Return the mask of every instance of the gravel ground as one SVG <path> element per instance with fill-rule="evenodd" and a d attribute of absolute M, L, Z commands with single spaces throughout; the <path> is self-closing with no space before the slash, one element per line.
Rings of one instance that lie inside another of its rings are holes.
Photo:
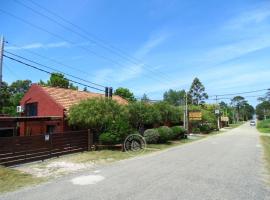
<path fill-rule="evenodd" d="M 164 151 L 113 163 L 106 166 L 100 167 L 57 179 L 52 182 L 10 193 L 0 196 L 1 200 L 54 200 L 77 200 L 102 199 L 106 200 L 110 199 L 125 200 L 149 199 L 157 200 L 161 199 L 172 200 L 178 199 L 203 200 L 235 200 L 239 199 L 243 200 L 247 200 L 251 199 L 258 200 L 270 199 L 270 193 L 269 186 L 266 182 L 268 176 L 264 167 L 263 152 L 258 133 L 255 127 L 250 127 L 247 123 L 237 128 L 229 131 L 225 133 L 169 149 Z"/>

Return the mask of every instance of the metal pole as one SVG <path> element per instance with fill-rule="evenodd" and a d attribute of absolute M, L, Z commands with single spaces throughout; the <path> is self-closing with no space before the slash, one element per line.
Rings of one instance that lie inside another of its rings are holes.
<path fill-rule="evenodd" d="M 188 134 L 189 125 L 188 120 L 188 106 L 187 97 L 187 93 L 186 91 L 185 100 L 185 105 L 186 103 L 185 107 L 185 111 L 186 123 L 186 128 Z"/>
<path fill-rule="evenodd" d="M 218 131 L 220 128 L 219 115 L 219 113 L 217 113 L 217 123 Z M 217 109 L 219 109 L 217 96 L 216 94 L 216 99 Z"/>
<path fill-rule="evenodd" d="M 184 129 L 186 129 L 186 118 L 185 105 L 185 95 L 183 101 L 182 99 L 183 105 L 182 103 L 183 107 L 183 117 Z"/>
<path fill-rule="evenodd" d="M 3 79 L 2 73 L 3 59 L 4 45 L 4 38 L 5 37 L 1 36 L 0 43 L 0 89 L 2 86 L 2 80 L 3 82 L 2 77 Z"/>

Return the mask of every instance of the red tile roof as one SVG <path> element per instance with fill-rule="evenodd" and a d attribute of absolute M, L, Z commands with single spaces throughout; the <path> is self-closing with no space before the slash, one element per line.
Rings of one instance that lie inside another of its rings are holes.
<path fill-rule="evenodd" d="M 39 85 L 43 90 L 53 98 L 56 102 L 64 107 L 67 112 L 71 106 L 78 103 L 83 100 L 94 98 L 105 98 L 105 95 L 103 94 L 88 92 L 75 90 L 62 88 L 54 87 L 43 86 Z M 113 95 L 112 99 L 116 101 L 120 104 L 124 105 L 128 104 L 128 101 L 121 97 L 116 95 Z"/>

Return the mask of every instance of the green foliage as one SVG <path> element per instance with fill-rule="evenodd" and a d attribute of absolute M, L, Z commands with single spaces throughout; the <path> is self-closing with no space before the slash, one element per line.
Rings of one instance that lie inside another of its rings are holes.
<path fill-rule="evenodd" d="M 69 113 L 68 120 L 70 125 L 76 126 L 82 128 L 89 128 L 93 130 L 93 131 L 100 132 L 106 130 L 107 127 L 112 124 L 121 119 L 126 120 L 125 117 L 125 113 L 124 108 L 115 101 L 110 99 L 100 98 L 96 98 L 98 99 L 90 99 L 83 101 L 82 100 L 79 104 L 75 105 L 70 108 Z"/>
<path fill-rule="evenodd" d="M 145 129 L 144 136 L 144 137 L 147 143 L 149 144 L 153 144 L 158 143 L 159 139 L 159 133 L 157 129 L 147 129 L 146 131 Z"/>
<path fill-rule="evenodd" d="M 256 114 L 259 120 L 263 120 L 265 118 L 270 118 L 270 102 L 268 101 L 264 101 L 262 102 L 256 106 Z"/>
<path fill-rule="evenodd" d="M 114 93 L 114 95 L 116 95 L 120 96 L 130 102 L 135 102 L 136 100 L 133 93 L 129 90 L 129 89 L 120 87 L 116 89 Z"/>
<path fill-rule="evenodd" d="M 159 111 L 151 104 L 146 103 L 142 102 L 132 102 L 134 103 L 130 103 L 127 107 L 128 113 L 128 117 L 129 121 L 133 128 L 138 129 L 144 125 L 152 125 L 158 123 L 160 123 L 161 119 L 161 117 Z"/>
<path fill-rule="evenodd" d="M 163 102 L 159 102 L 155 104 L 154 105 L 154 106 L 159 112 L 161 116 L 161 122 L 163 122 L 165 124 L 176 124 L 180 123 L 181 119 L 182 119 L 182 115 L 183 111 L 180 108 L 180 107 L 173 106 L 166 102 L 162 101 Z"/>
<path fill-rule="evenodd" d="M 146 103 L 149 102 L 149 99 L 146 94 L 143 94 L 142 99 L 141 97 L 141 101 Z"/>
<path fill-rule="evenodd" d="M 31 81 L 29 80 L 18 80 L 14 82 L 10 85 L 9 87 L 7 83 L 2 83 L 2 86 L 0 90 L 0 113 L 5 114 L 12 115 L 10 116 L 15 116 L 17 115 L 16 110 L 16 105 L 17 107 L 20 103 L 20 101 L 25 93 L 29 88 L 31 85 Z"/>
<path fill-rule="evenodd" d="M 171 126 L 172 133 L 173 131 L 172 135 L 173 133 L 172 139 L 180 139 L 184 138 L 186 131 L 183 127 L 179 126 L 173 126 L 172 128 Z"/>
<path fill-rule="evenodd" d="M 260 132 L 265 133 L 270 133 L 270 119 L 266 119 L 266 120 L 259 121 L 257 124 L 257 127 Z"/>
<path fill-rule="evenodd" d="M 172 139 L 173 133 L 171 132 L 173 132 L 169 127 L 165 126 L 160 126 L 162 127 L 157 128 L 159 135 L 159 143 L 165 143 L 169 140 Z"/>
<path fill-rule="evenodd" d="M 106 132 L 104 133 L 103 133 L 99 135 L 99 141 L 103 144 L 117 144 L 119 140 L 119 138 L 114 133 Z"/>
<path fill-rule="evenodd" d="M 196 127 L 193 127 L 192 129 L 192 133 L 200 133 L 200 129 Z"/>
<path fill-rule="evenodd" d="M 171 90 L 166 91 L 163 95 L 163 100 L 171 105 L 177 106 L 182 105 L 184 104 L 185 98 L 185 91 L 183 90 L 178 91 L 170 89 Z"/>
<path fill-rule="evenodd" d="M 236 113 L 235 117 L 237 122 L 240 121 L 245 121 L 249 119 L 252 119 L 253 115 L 255 111 L 253 107 L 247 103 L 247 102 L 244 97 L 240 96 L 235 96 L 231 101 L 231 103 L 235 109 Z"/>
<path fill-rule="evenodd" d="M 196 105 L 200 105 L 204 104 L 206 99 L 208 99 L 208 96 L 206 92 L 205 93 L 205 88 L 204 86 L 197 77 L 193 80 L 193 81 L 188 94 L 189 99 L 189 103 L 192 104 Z"/>
<path fill-rule="evenodd" d="M 208 132 L 212 131 L 212 126 L 211 128 L 210 124 L 203 124 L 199 126 L 199 128 L 200 132 L 205 133 L 210 133 Z"/>
<path fill-rule="evenodd" d="M 78 87 L 73 85 L 73 83 L 70 83 L 68 79 L 66 78 L 65 77 L 63 74 L 59 73 L 52 73 L 49 80 L 48 80 L 46 84 L 44 81 L 40 80 L 39 84 L 45 86 L 58 87 L 63 88 L 67 88 L 75 90 L 78 90 Z"/>

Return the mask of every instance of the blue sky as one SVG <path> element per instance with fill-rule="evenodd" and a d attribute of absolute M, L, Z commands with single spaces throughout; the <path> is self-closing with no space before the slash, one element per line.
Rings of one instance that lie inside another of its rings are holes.
<path fill-rule="evenodd" d="M 270 49 L 270 2 L 257 0 L 199 1 L 188 0 L 184 1 L 167 1 L 163 0 L 151 1 L 131 1 L 77 0 L 72 1 L 56 0 L 52 1 L 46 0 L 34 1 L 43 7 L 54 12 L 87 31 L 90 36 L 53 16 L 28 0 L 11 0 L 2 2 L 0 13 L 0 31 L 10 43 L 6 45 L 5 50 L 15 53 L 90 81 L 116 88 L 120 86 L 130 88 L 138 97 L 145 93 L 152 99 L 161 99 L 164 92 L 169 89 L 188 89 L 194 77 L 198 77 L 204 84 L 209 95 L 239 92 L 266 88 L 270 88 L 270 61 L 269 57 Z M 10 83 L 17 79 L 30 79 L 34 82 L 48 79 L 48 75 L 5 59 L 4 64 L 4 80 Z M 80 35 L 71 32 L 25 7 L 25 5 L 50 17 L 72 30 L 80 33 Z M 121 50 L 121 54 L 114 53 L 91 41 L 92 35 L 108 47 L 108 45 L 116 47 Z M 63 66 L 31 54 L 29 50 L 59 61 L 71 67 Z M 2 9 L 36 26 L 42 27 L 45 31 L 40 30 L 2 12 Z M 247 98 L 254 106 L 257 102 L 256 98 Z M 260 96 L 263 92 L 251 94 Z M 126 54 L 129 58 L 123 58 Z"/>

